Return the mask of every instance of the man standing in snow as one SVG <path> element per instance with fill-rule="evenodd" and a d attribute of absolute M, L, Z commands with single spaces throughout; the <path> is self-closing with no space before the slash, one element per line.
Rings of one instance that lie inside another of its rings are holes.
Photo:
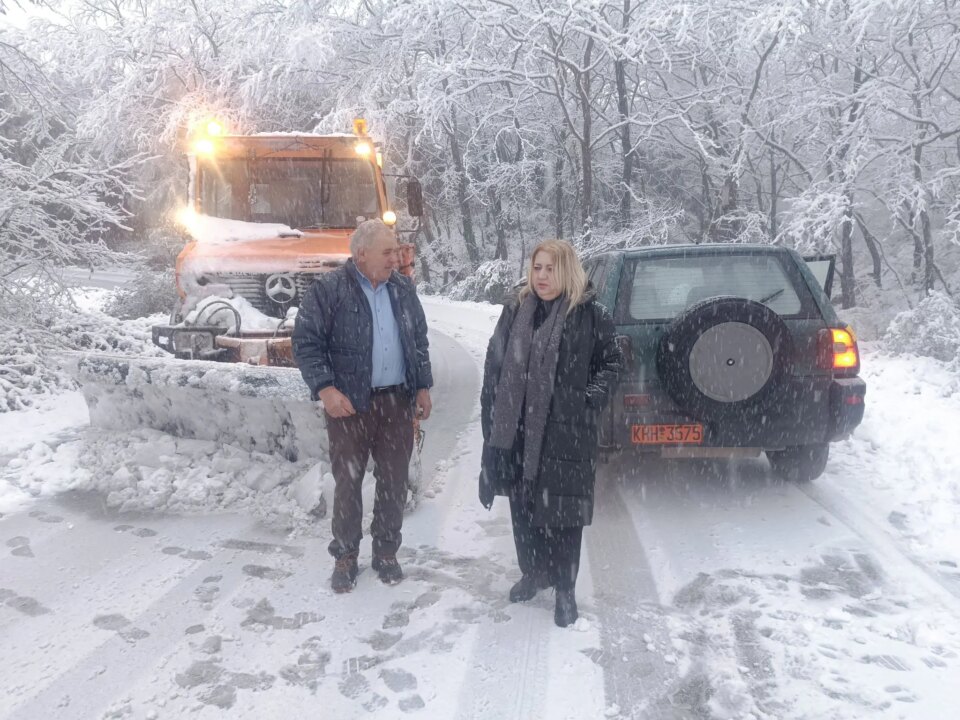
<path fill-rule="evenodd" d="M 394 585 L 404 578 L 396 554 L 399 547 L 413 441 L 414 411 L 423 421 L 430 416 L 432 376 L 424 311 L 411 281 L 397 272 L 400 251 L 394 232 L 379 219 L 362 222 L 349 240 L 352 257 L 345 265 L 318 277 L 302 302 L 293 333 L 293 354 L 313 397 L 321 401 L 326 415 L 331 461 L 335 484 L 330 551 L 336 561 L 330 584 L 336 593 L 349 592 L 355 585 L 363 513 L 361 487 L 368 459 L 372 455 L 376 468 L 376 487 L 371 530 L 373 546 L 372 566 L 384 583 Z"/>

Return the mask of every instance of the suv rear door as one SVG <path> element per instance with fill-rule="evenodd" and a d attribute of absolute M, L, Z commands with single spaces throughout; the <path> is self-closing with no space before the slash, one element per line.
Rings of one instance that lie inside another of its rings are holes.
<path fill-rule="evenodd" d="M 626 254 L 613 315 L 620 334 L 629 335 L 637 367 L 642 369 L 642 383 L 656 379 L 656 353 L 661 337 L 678 316 L 692 305 L 710 297 L 723 296 L 744 297 L 761 302 L 778 314 L 790 330 L 794 340 L 793 372 L 798 375 L 819 374 L 816 364 L 815 339 L 824 322 L 817 298 L 820 290 L 809 287 L 809 279 L 796 254 L 782 249 L 723 246 L 661 249 L 647 253 Z"/>
<path fill-rule="evenodd" d="M 805 256 L 802 258 L 824 291 L 827 297 L 831 297 L 835 266 L 836 255 L 832 254 L 821 255 Z"/>

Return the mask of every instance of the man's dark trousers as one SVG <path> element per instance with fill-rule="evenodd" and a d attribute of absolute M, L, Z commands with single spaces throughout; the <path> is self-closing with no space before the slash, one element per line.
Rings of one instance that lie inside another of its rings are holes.
<path fill-rule="evenodd" d="M 328 551 L 336 558 L 357 551 L 362 537 L 362 483 L 368 459 L 372 455 L 375 464 L 376 488 L 371 529 L 374 556 L 391 556 L 396 554 L 402 539 L 401 530 L 408 482 L 409 462 L 413 446 L 413 406 L 407 393 L 401 385 L 387 390 L 374 390 L 369 410 L 344 418 L 326 418 L 332 467 L 335 484 L 332 525 L 333 538 Z"/>

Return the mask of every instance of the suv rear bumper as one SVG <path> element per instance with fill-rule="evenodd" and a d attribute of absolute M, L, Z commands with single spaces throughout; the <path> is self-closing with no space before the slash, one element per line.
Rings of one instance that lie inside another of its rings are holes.
<path fill-rule="evenodd" d="M 865 384 L 861 378 L 833 378 L 829 376 L 793 377 L 778 393 L 766 412 L 745 412 L 743 419 L 725 422 L 697 419 L 683 413 L 658 389 L 619 388 L 614 394 L 601 437 L 601 448 L 633 448 L 639 451 L 670 454 L 679 449 L 714 448 L 770 450 L 835 441 L 846 437 L 863 421 Z M 702 424 L 702 442 L 694 444 L 639 444 L 633 442 L 633 425 Z M 652 396 L 649 409 L 629 409 L 624 406 L 624 396 L 635 392 Z"/>
<path fill-rule="evenodd" d="M 864 400 L 866 389 L 865 382 L 859 378 L 843 378 L 833 380 L 830 390 L 830 422 L 827 440 L 832 441 L 840 440 L 848 437 L 861 422 L 863 418 L 865 406 Z"/>

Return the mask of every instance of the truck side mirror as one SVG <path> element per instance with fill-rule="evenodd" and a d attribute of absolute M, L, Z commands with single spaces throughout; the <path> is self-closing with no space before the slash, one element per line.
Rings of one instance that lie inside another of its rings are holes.
<path fill-rule="evenodd" d="M 407 204 L 407 211 L 410 216 L 415 217 L 421 217 L 423 214 L 423 202 L 422 187 L 419 181 L 414 178 L 410 178 L 406 184 Z"/>

